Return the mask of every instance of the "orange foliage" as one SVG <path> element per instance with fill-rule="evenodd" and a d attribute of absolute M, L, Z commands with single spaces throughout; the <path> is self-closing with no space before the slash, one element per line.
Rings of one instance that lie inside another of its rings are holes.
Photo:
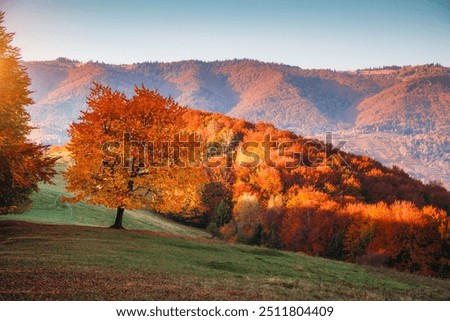
<path fill-rule="evenodd" d="M 171 203 L 173 212 L 196 208 L 199 199 L 195 193 L 196 185 L 192 184 L 191 176 L 197 176 L 199 181 L 202 177 L 201 168 L 176 168 L 164 149 L 163 142 L 169 141 L 183 129 L 182 114 L 186 111 L 173 101 L 145 88 L 135 88 L 135 95 L 130 100 L 124 94 L 95 83 L 88 101 L 88 110 L 82 113 L 79 123 L 72 123 L 69 132 L 71 139 L 67 147 L 73 159 L 73 165 L 66 170 L 65 177 L 68 183 L 67 190 L 74 194 L 72 201 L 84 200 L 89 203 L 98 204 L 118 209 L 115 227 L 120 227 L 124 208 L 143 208 L 166 209 Z M 162 166 L 155 165 L 154 155 L 161 155 Z M 190 199 L 189 203 L 181 202 L 179 196 L 184 194 L 184 201 Z M 152 142 L 151 147 L 143 145 L 148 142 Z M 166 196 L 169 189 L 171 196 Z"/>
<path fill-rule="evenodd" d="M 234 206 L 232 221 L 221 228 L 222 235 L 229 240 L 260 244 L 350 261 L 391 266 L 401 270 L 415 271 L 425 274 L 447 274 L 450 269 L 445 248 L 449 245 L 448 218 L 443 210 L 450 211 L 450 193 L 438 185 L 425 185 L 411 178 L 399 168 L 388 169 L 370 158 L 343 153 L 341 155 L 349 165 L 334 162 L 332 166 L 308 166 L 323 162 L 326 155 L 319 141 L 308 141 L 290 132 L 277 130 L 272 125 L 265 123 L 250 124 L 221 116 L 202 113 L 205 117 L 203 122 L 196 121 L 197 130 L 205 140 L 223 140 L 222 135 L 231 128 L 236 131 L 234 138 L 238 140 L 231 170 L 235 177 L 226 189 L 231 192 Z M 266 150 L 270 151 L 270 164 L 267 163 Z M 251 166 L 241 166 L 253 160 L 257 161 Z M 441 209 L 426 207 L 433 204 Z M 430 220 L 433 215 L 440 219 Z"/>

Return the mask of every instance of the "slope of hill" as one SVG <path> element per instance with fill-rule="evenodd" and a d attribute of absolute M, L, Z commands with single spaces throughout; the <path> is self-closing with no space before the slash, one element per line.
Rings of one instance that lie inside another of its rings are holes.
<path fill-rule="evenodd" d="M 58 225 L 75 225 L 107 227 L 113 224 L 116 210 L 106 208 L 102 206 L 92 205 L 80 202 L 74 204 L 64 203 L 60 201 L 61 196 L 68 195 L 64 188 L 66 184 L 60 172 L 66 168 L 66 163 L 60 162 L 56 167 L 58 173 L 53 180 L 55 185 L 41 184 L 39 192 L 35 193 L 32 198 L 33 203 L 31 209 L 22 214 L 1 215 L 0 220 L 15 220 L 19 221 Z M 170 220 L 148 210 L 127 210 L 124 219 L 124 224 L 125 228 L 137 230 L 145 230 L 164 233 L 181 236 L 209 238 L 210 234 L 200 229 L 187 226 Z"/>
<path fill-rule="evenodd" d="M 218 112 L 252 121 L 270 121 L 280 128 L 289 129 L 305 136 L 321 135 L 330 130 L 348 141 L 347 150 L 358 153 L 368 153 L 387 165 L 394 164 L 393 158 L 371 147 L 381 132 L 385 136 L 382 144 L 409 165 L 404 167 L 414 176 L 427 180 L 441 180 L 450 188 L 450 177 L 442 174 L 450 172 L 449 142 L 450 132 L 449 120 L 450 114 L 450 69 L 435 65 L 397 67 L 349 72 L 337 72 L 329 70 L 307 70 L 296 67 L 248 60 L 213 62 L 187 61 L 170 63 L 144 63 L 129 65 L 110 65 L 98 63 L 81 63 L 64 59 L 54 61 L 26 63 L 32 82 L 35 104 L 30 110 L 34 125 L 40 128 L 33 133 L 35 139 L 52 144 L 60 144 L 67 141 L 66 129 L 85 107 L 85 100 L 93 81 L 108 84 L 114 88 L 130 93 L 134 85 L 144 84 L 151 89 L 156 89 L 165 96 L 171 96 L 182 105 L 204 110 Z M 365 134 L 366 143 L 360 143 L 360 134 Z"/>
<path fill-rule="evenodd" d="M 153 232 L 135 231 L 120 231 L 92 227 L 43 225 L 11 221 L 0 221 L 0 249 L 1 261 L 0 278 L 9 282 L 0 282 L 0 300 L 296 300 L 450 300 L 449 281 L 416 276 L 387 269 L 366 267 L 279 251 L 241 245 L 233 245 L 198 239 L 171 237 Z"/>

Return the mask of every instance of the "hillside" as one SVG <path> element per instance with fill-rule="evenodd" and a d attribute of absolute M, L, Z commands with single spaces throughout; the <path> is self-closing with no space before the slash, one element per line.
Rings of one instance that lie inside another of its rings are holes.
<path fill-rule="evenodd" d="M 135 205 L 130 203 L 126 208 L 148 208 L 187 224 L 205 228 L 212 234 L 229 241 L 264 246 L 357 263 L 391 267 L 419 274 L 447 278 L 450 271 L 448 251 L 450 242 L 448 215 L 450 211 L 450 192 L 437 184 L 423 184 L 409 176 L 398 167 L 388 168 L 370 158 L 342 152 L 337 153 L 321 143 L 275 127 L 268 123 L 252 123 L 219 114 L 180 108 L 179 123 L 172 133 L 183 131 L 181 139 L 186 140 L 188 134 L 198 142 L 197 156 L 208 155 L 215 159 L 216 164 L 212 166 L 195 156 L 188 153 L 180 156 L 191 165 L 184 167 L 171 167 L 170 176 L 160 171 L 168 169 L 153 159 L 141 159 L 139 149 L 134 150 L 135 162 L 148 167 L 149 179 L 138 183 L 143 188 L 150 186 L 154 190 L 155 199 L 138 199 Z M 105 93 L 94 106 L 91 95 L 89 109 L 83 114 L 84 118 L 95 119 L 102 116 L 101 106 L 110 107 L 110 96 L 119 97 L 123 103 L 115 103 L 114 112 L 104 120 L 110 124 L 107 128 L 97 125 L 83 128 L 86 123 L 73 125 L 71 133 L 75 138 L 68 146 L 74 166 L 69 167 L 65 176 L 68 180 L 67 190 L 73 193 L 74 201 L 85 201 L 114 208 L 122 205 L 107 202 L 130 197 L 128 189 L 122 196 L 120 184 L 131 185 L 129 172 L 122 167 L 124 163 L 116 156 L 112 162 L 105 162 L 104 148 L 98 142 L 122 141 L 123 128 L 129 129 L 129 135 L 145 141 L 155 136 L 140 136 L 148 126 L 155 126 L 147 120 L 159 116 L 158 106 L 166 112 L 166 100 L 153 92 L 137 89 L 133 99 L 122 100 L 123 95 L 98 86 Z M 252 152 L 255 158 L 250 164 L 244 147 L 253 144 Z M 268 137 L 272 142 L 272 152 L 267 153 L 263 143 Z M 210 141 L 220 142 L 221 151 L 208 148 Z M 52 152 L 63 155 L 65 149 L 52 147 Z M 108 193 L 100 200 L 98 191 Z M 83 168 L 81 176 L 74 174 L 79 168 Z M 136 105 L 137 97 L 145 98 Z M 81 127 L 79 134 L 74 131 Z"/>
<path fill-rule="evenodd" d="M 66 130 L 70 122 L 78 117 L 79 111 L 86 108 L 85 101 L 93 81 L 104 83 L 130 94 L 134 85 L 142 83 L 166 96 L 171 96 L 179 103 L 193 108 L 221 113 L 251 121 L 270 121 L 280 128 L 288 129 L 305 136 L 314 135 L 323 140 L 325 131 L 331 131 L 348 142 L 343 148 L 352 152 L 367 154 L 389 166 L 401 165 L 411 174 L 426 181 L 439 180 L 450 187 L 450 161 L 449 154 L 450 72 L 449 68 L 431 65 L 339 72 L 328 70 L 307 70 L 296 67 L 248 60 L 240 60 L 211 62 L 189 61 L 169 63 L 144 63 L 129 65 L 110 65 L 92 62 L 82 63 L 65 59 L 59 59 L 55 61 L 26 63 L 32 82 L 33 97 L 36 103 L 30 110 L 33 122 L 39 129 L 34 132 L 33 138 L 51 144 L 61 144 L 67 141 Z"/>
<path fill-rule="evenodd" d="M 77 225 L 107 227 L 111 225 L 116 214 L 114 209 L 109 209 L 102 206 L 91 205 L 81 202 L 73 204 L 61 202 L 60 197 L 71 195 L 66 192 L 65 188 L 67 184 L 61 172 L 66 169 L 70 159 L 66 150 L 53 147 L 49 153 L 53 156 L 61 157 L 56 166 L 57 173 L 53 180 L 53 184 L 40 184 L 38 192 L 33 194 L 31 208 L 23 214 L 0 215 L 0 220 L 16 220 L 28 222 L 61 225 Z M 177 223 L 153 212 L 148 210 L 127 210 L 124 222 L 126 228 L 137 230 L 144 230 L 164 233 L 168 233 L 173 235 L 210 238 L 210 234 L 202 230 Z"/>
<path fill-rule="evenodd" d="M 91 227 L 43 225 L 11 221 L 0 221 L 0 254 L 2 258 L 0 265 L 0 278 L 9 282 L 0 282 L 0 300 L 296 300 L 450 300 L 449 281 L 415 276 L 381 268 L 377 269 L 279 251 L 241 245 L 230 245 L 206 240 L 171 237 L 152 232 L 136 231 L 120 231 Z"/>

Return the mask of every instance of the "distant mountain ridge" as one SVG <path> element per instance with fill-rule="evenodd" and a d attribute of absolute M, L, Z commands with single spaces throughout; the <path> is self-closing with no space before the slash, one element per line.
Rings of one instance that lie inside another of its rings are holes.
<path fill-rule="evenodd" d="M 67 141 L 67 129 L 70 122 L 76 120 L 80 111 L 86 107 L 85 101 L 93 81 L 109 85 L 113 88 L 130 93 L 135 85 L 143 84 L 152 89 L 156 89 L 165 96 L 171 96 L 182 105 L 192 108 L 221 113 L 252 121 L 270 121 L 280 128 L 288 129 L 303 135 L 324 138 L 326 131 L 334 131 L 336 138 L 348 141 L 345 147 L 352 152 L 368 154 L 388 165 L 398 164 L 411 174 L 425 180 L 439 180 L 450 187 L 450 68 L 434 65 L 390 67 L 343 72 L 328 70 L 310 70 L 292 66 L 248 60 L 236 60 L 211 62 L 187 61 L 168 63 L 141 63 L 129 65 L 112 65 L 92 62 L 84 63 L 61 58 L 54 61 L 25 63 L 32 81 L 33 98 L 36 104 L 29 108 L 33 123 L 38 129 L 33 134 L 33 139 L 52 144 L 61 144 Z"/>

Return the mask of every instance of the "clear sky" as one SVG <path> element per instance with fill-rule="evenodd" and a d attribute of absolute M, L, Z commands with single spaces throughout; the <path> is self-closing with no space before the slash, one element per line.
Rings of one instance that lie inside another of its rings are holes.
<path fill-rule="evenodd" d="M 148 61 L 174 61 L 192 59 L 211 61 L 238 58 L 250 58 L 270 62 L 277 62 L 308 68 L 327 68 L 343 70 L 390 65 L 406 65 L 434 63 L 450 66 L 450 0 L 369 0 L 327 0 L 191 0 L 130 0 L 126 1 L 100 0 L 73 1 L 67 0 L 0 0 L 0 10 L 6 12 L 6 28 L 17 33 L 13 44 L 20 47 L 24 60 L 50 60 L 63 57 L 85 61 L 93 60 L 109 63 L 130 63 Z"/>

